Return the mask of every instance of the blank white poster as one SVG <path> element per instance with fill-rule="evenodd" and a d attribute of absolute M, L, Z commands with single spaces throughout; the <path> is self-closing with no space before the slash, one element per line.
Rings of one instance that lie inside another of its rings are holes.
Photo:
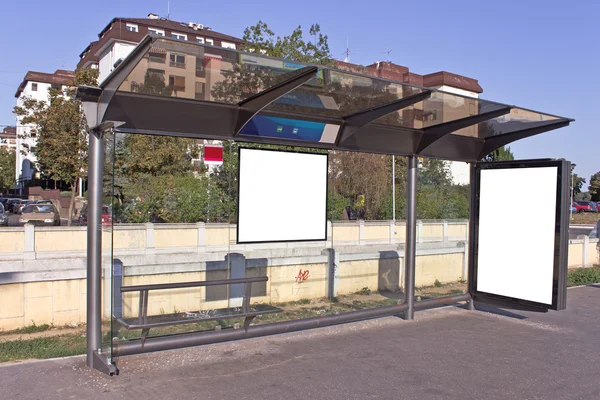
<path fill-rule="evenodd" d="M 477 290 L 483 292 L 552 305 L 553 277 L 555 254 L 557 178 L 558 167 L 536 167 L 538 168 L 481 169 L 480 189 L 479 234 L 477 269 Z M 533 199 L 530 193 L 535 193 Z"/>
<path fill-rule="evenodd" d="M 327 154 L 298 153 L 244 148 L 240 148 L 238 207 L 238 243 L 289 241 L 326 241 L 327 161 Z"/>

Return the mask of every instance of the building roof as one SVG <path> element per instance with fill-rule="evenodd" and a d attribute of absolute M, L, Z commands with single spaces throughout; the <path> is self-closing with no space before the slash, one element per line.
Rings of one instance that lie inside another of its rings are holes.
<path fill-rule="evenodd" d="M 478 80 L 444 71 L 440 71 L 435 73 L 429 74 L 423 76 L 423 85 L 427 87 L 433 87 L 446 85 L 478 93 L 483 93 L 483 88 L 479 85 Z"/>
<path fill-rule="evenodd" d="M 116 17 L 111 20 L 102 30 L 98 35 L 99 40 L 91 42 L 81 53 L 78 68 L 86 67 L 91 63 L 99 63 L 99 53 L 108 44 L 112 41 L 118 40 L 135 43 L 139 43 L 147 34 L 148 27 L 164 30 L 166 35 L 175 32 L 210 38 L 215 40 L 215 45 L 220 45 L 219 41 L 225 41 L 240 44 L 244 42 L 241 39 L 215 31 L 208 27 L 201 29 L 195 29 L 189 26 L 189 23 L 173 21 L 163 18 L 136 18 Z M 131 23 L 140 25 L 140 29 L 136 32 L 126 30 L 126 23 Z"/>
<path fill-rule="evenodd" d="M 141 24 L 162 29 L 174 30 L 183 33 L 189 33 L 197 35 L 201 35 L 241 44 L 243 41 L 239 38 L 221 33 L 216 31 L 213 31 L 212 28 L 206 27 L 203 29 L 196 29 L 189 27 L 189 23 L 183 22 L 179 22 L 166 19 L 138 18 L 116 18 L 112 21 L 120 20 L 136 24 Z"/>
<path fill-rule="evenodd" d="M 14 126 L 7 126 L 9 127 L 5 127 L 1 133 L 0 131 L 0 137 L 7 138 L 16 137 L 16 127 Z"/>
<path fill-rule="evenodd" d="M 23 80 L 19 86 L 16 93 L 15 92 L 15 97 L 19 97 L 26 86 L 27 82 L 32 82 L 65 85 L 71 83 L 75 76 L 75 73 L 72 71 L 57 69 L 54 73 L 46 73 L 34 71 L 28 71 L 25 76 Z"/>

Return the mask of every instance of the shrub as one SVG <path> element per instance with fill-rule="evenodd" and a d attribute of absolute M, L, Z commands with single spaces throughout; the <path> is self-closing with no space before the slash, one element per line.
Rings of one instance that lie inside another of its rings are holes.
<path fill-rule="evenodd" d="M 582 268 L 576 269 L 569 271 L 568 276 L 568 286 L 578 286 L 591 284 L 596 283 L 600 283 L 600 265 L 589 268 Z"/>

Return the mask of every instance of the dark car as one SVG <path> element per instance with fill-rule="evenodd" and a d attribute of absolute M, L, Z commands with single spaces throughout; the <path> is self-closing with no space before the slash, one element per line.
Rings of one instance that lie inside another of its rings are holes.
<path fill-rule="evenodd" d="M 102 214 L 101 218 L 102 226 L 112 226 L 112 211 L 110 207 L 106 205 L 102 205 Z M 82 209 L 79 215 L 79 221 L 80 225 L 83 225 L 87 226 L 88 216 L 88 207 L 86 203 Z"/>
<path fill-rule="evenodd" d="M 23 200 L 15 198 L 10 198 L 12 199 L 8 199 L 5 205 L 6 212 L 12 213 L 16 212 L 14 210 L 15 205 L 20 203 Z"/>
<path fill-rule="evenodd" d="M 0 225 L 3 226 L 8 226 L 9 220 L 9 216 L 6 212 L 3 204 L 0 201 Z"/>

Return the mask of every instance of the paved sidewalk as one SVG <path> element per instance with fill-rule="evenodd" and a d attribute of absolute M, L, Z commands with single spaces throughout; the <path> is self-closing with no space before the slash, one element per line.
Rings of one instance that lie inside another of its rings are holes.
<path fill-rule="evenodd" d="M 520 313 L 509 316 L 450 307 L 416 313 L 416 321 L 408 322 L 392 317 L 288 334 L 124 358 L 119 363 L 121 376 L 111 377 L 86 369 L 82 357 L 55 360 L 26 362 L 0 366 L 1 399 L 320 399 L 600 399 L 600 284 L 568 290 L 569 310 L 544 314 Z"/>

